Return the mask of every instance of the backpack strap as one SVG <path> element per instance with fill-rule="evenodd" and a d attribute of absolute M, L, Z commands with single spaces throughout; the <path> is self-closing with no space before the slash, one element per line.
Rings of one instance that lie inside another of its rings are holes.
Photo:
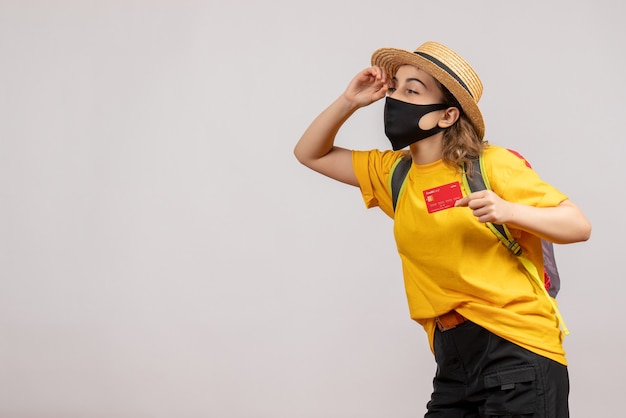
<path fill-rule="evenodd" d="M 410 156 L 404 156 L 395 161 L 392 167 L 389 178 L 389 184 L 391 192 L 392 201 L 393 207 L 394 213 L 400 194 L 404 187 L 404 181 L 410 169 L 412 164 L 412 160 Z"/>
<path fill-rule="evenodd" d="M 560 326 L 561 326 L 565 335 L 569 335 L 569 331 L 565 323 L 553 297 L 546 288 L 544 278 L 540 276 L 536 268 L 532 261 L 522 254 L 522 248 L 512 236 L 509 230 L 505 225 L 489 223 L 485 223 L 489 228 L 501 241 L 518 259 L 531 276 L 531 281 L 538 286 L 548 299 L 551 304 Z M 473 192 L 483 190 L 492 190 L 485 171 L 484 164 L 483 155 L 481 154 L 478 159 L 473 159 L 466 165 L 464 165 L 463 180 L 466 190 Z M 395 211 L 399 197 L 404 187 L 406 177 L 412 164 L 412 160 L 410 156 L 405 156 L 397 160 L 393 165 L 390 172 L 389 181 L 389 186 L 391 191 L 393 208 L 395 213 Z M 541 241 L 544 246 L 544 255 L 546 249 L 544 240 Z"/>
<path fill-rule="evenodd" d="M 542 248 L 544 263 L 544 279 L 545 285 L 551 297 L 555 298 L 560 290 L 560 277 L 556 263 L 553 243 L 542 238 Z M 523 160 L 527 167 L 532 168 L 531 164 L 518 152 L 511 149 L 506 149 L 510 152 Z"/>
<path fill-rule="evenodd" d="M 490 184 L 485 172 L 482 153 L 478 159 L 472 159 L 464 169 L 463 180 L 467 189 L 473 192 L 484 190 L 491 190 Z M 522 254 L 522 249 L 520 245 L 513 237 L 506 226 L 504 225 L 487 222 L 486 224 L 489 228 L 514 255 L 518 256 Z"/>
<path fill-rule="evenodd" d="M 537 285 L 549 300 L 559 323 L 562 328 L 565 335 L 569 335 L 569 331 L 565 323 L 553 297 L 546 288 L 544 277 L 540 276 L 534 263 L 524 255 L 522 253 L 522 248 L 512 236 L 508 228 L 504 225 L 487 222 L 486 224 L 489 228 L 501 241 L 518 259 L 530 275 L 533 283 Z M 488 178 L 485 172 L 483 154 L 477 159 L 471 160 L 469 164 L 464 169 L 463 181 L 468 189 L 473 192 L 481 190 L 491 190 Z M 542 239 L 542 246 L 545 254 L 545 243 Z"/>

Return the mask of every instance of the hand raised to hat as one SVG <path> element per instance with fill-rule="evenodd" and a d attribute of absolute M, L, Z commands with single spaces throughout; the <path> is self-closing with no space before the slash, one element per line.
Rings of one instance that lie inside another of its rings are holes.
<path fill-rule="evenodd" d="M 364 69 L 355 76 L 348 86 L 343 95 L 351 103 L 358 108 L 366 106 L 386 96 L 389 84 L 386 72 L 380 67 L 375 66 Z"/>

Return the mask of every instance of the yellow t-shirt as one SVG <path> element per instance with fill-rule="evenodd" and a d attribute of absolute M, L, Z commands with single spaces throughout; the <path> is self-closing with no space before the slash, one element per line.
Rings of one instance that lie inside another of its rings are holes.
<path fill-rule="evenodd" d="M 394 233 L 401 260 L 408 303 L 411 317 L 426 329 L 432 351 L 435 322 L 434 318 L 454 309 L 471 321 L 506 339 L 531 351 L 567 365 L 562 344 L 562 335 L 550 301 L 543 292 L 531 279 L 519 260 L 504 247 L 496 236 L 465 207 L 453 207 L 428 213 L 426 192 L 458 181 L 464 197 L 469 192 L 463 187 L 462 174 L 440 161 L 425 165 L 413 164 L 408 174 L 394 214 L 389 185 L 389 172 L 394 163 L 404 152 L 373 151 L 353 151 L 353 166 L 367 208 L 378 206 L 394 220 Z M 505 200 L 538 207 L 556 206 L 568 197 L 544 181 L 520 158 L 504 148 L 489 145 L 484 154 L 485 170 L 493 191 Z M 532 234 L 510 228 L 511 233 L 521 245 L 525 255 L 536 265 L 538 272 L 543 272 L 543 259 L 540 239 Z"/>

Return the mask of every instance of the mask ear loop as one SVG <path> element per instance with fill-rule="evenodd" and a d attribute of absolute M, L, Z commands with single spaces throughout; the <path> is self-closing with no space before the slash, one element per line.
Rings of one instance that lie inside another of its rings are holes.
<path fill-rule="evenodd" d="M 437 120 L 436 125 L 429 129 L 423 129 L 420 125 L 423 118 L 431 114 L 431 113 L 443 110 L 447 110 L 450 106 L 444 103 L 439 104 L 427 105 L 421 105 L 423 106 L 431 106 L 436 107 L 427 113 L 423 114 L 417 122 L 417 127 L 426 133 L 433 135 L 447 128 L 443 128 L 439 127 L 439 123 Z M 441 106 L 441 108 L 438 107 Z"/>
<path fill-rule="evenodd" d="M 445 103 L 434 103 L 436 104 L 420 105 L 415 106 L 429 106 L 433 109 L 422 115 L 418 121 L 418 128 L 427 133 L 433 135 L 445 129 L 438 126 L 438 122 L 433 128 L 428 129 L 424 129 L 419 126 L 423 118 L 431 114 L 431 113 L 443 110 L 447 110 L 449 108 L 455 106 L 450 106 Z"/>

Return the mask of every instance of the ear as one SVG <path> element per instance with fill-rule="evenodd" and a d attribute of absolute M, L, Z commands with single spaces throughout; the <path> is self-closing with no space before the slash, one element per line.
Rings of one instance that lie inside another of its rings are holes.
<path fill-rule="evenodd" d="M 448 107 L 442 115 L 439 121 L 438 126 L 442 128 L 447 128 L 451 126 L 458 120 L 460 116 L 460 110 L 456 107 Z"/>

